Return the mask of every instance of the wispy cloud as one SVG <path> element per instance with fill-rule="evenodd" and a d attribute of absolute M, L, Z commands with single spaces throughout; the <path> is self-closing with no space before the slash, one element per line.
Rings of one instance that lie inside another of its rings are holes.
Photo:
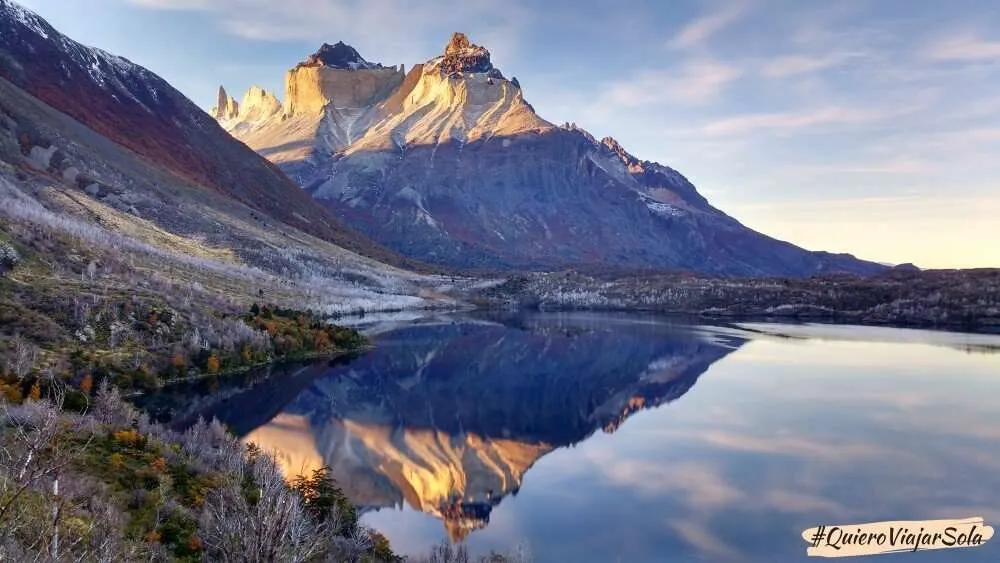
<path fill-rule="evenodd" d="M 864 174 L 923 174 L 936 170 L 935 166 L 930 161 L 911 159 L 893 159 L 882 162 L 868 163 L 853 163 L 793 166 L 788 168 L 788 172 L 795 175 Z"/>
<path fill-rule="evenodd" d="M 695 105 L 711 103 L 722 93 L 727 86 L 741 76 L 742 70 L 734 66 L 710 59 L 687 60 L 679 69 L 643 70 L 630 79 L 612 82 L 605 97 L 606 101 L 628 107 L 665 103 L 677 103 Z"/>
<path fill-rule="evenodd" d="M 774 78 L 783 78 L 791 76 L 816 72 L 839 66 L 858 56 L 858 53 L 841 52 L 822 55 L 785 55 L 774 58 L 764 63 L 761 69 L 763 75 Z"/>
<path fill-rule="evenodd" d="M 138 6 L 148 8 L 166 10 L 202 10 L 211 8 L 211 2 L 208 0 L 126 0 L 126 2 Z"/>
<path fill-rule="evenodd" d="M 520 32 L 533 23 L 536 14 L 515 1 L 500 4 L 487 0 L 438 0 L 432 10 L 405 0 L 283 0 L 279 2 L 262 2 L 258 0 L 121 0 L 127 3 L 149 9 L 203 11 L 215 20 L 220 29 L 233 36 L 258 41 L 329 41 L 342 39 L 353 44 L 366 56 L 374 50 L 393 58 L 385 63 L 412 62 L 415 53 L 429 55 L 436 46 L 427 44 L 427 35 L 438 34 L 442 50 L 452 31 L 467 31 L 473 40 L 482 43 L 490 41 L 489 46 L 496 56 L 514 52 Z"/>
<path fill-rule="evenodd" d="M 924 53 L 927 58 L 937 61 L 1000 61 L 1000 41 L 983 39 L 974 33 L 968 32 L 942 38 L 932 43 L 925 49 Z"/>
<path fill-rule="evenodd" d="M 675 518 L 668 521 L 668 526 L 674 530 L 679 536 L 699 553 L 714 561 L 737 562 L 744 561 L 746 558 L 720 538 L 714 530 L 706 523 L 700 520 Z"/>
<path fill-rule="evenodd" d="M 744 15 L 747 6 L 743 1 L 730 4 L 719 10 L 695 19 L 683 27 L 668 43 L 671 48 L 683 50 L 697 47 L 701 45 L 714 35 L 721 31 Z"/>
<path fill-rule="evenodd" d="M 837 106 L 827 106 L 814 109 L 784 112 L 760 113 L 742 115 L 720 119 L 708 123 L 702 128 L 702 132 L 709 135 L 738 135 L 761 131 L 770 131 L 785 132 L 826 125 L 867 123 L 887 119 L 899 113 L 895 111 L 867 108 L 860 108 Z"/>

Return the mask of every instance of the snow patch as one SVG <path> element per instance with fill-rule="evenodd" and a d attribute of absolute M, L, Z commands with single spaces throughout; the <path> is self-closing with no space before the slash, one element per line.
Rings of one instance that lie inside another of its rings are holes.
<path fill-rule="evenodd" d="M 681 174 L 675 170 L 666 166 L 656 163 L 651 164 L 652 169 L 668 178 L 671 183 L 676 187 L 682 187 L 687 185 L 688 183 L 687 179 Z"/>
<path fill-rule="evenodd" d="M 36 14 L 26 9 L 15 3 L 0 0 L 0 7 L 6 10 L 11 15 L 13 19 L 29 29 L 29 30 L 45 39 L 49 39 L 49 35 L 45 27 L 45 22 Z"/>
<path fill-rule="evenodd" d="M 678 217 L 683 216 L 687 213 L 683 209 L 669 204 L 648 200 L 644 202 L 649 210 L 658 215 L 666 217 Z"/>

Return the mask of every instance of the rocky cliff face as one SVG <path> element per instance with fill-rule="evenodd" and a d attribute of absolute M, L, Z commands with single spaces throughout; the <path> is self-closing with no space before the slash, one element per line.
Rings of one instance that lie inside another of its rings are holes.
<path fill-rule="evenodd" d="M 368 62 L 352 47 L 341 42 L 334 45 L 326 44 L 286 73 L 284 102 L 265 92 L 264 99 L 248 107 L 248 101 L 258 99 L 256 86 L 249 91 L 240 110 L 235 116 L 218 118 L 221 125 L 235 137 L 252 147 L 287 172 L 298 177 L 315 177 L 325 174 L 333 154 L 345 148 L 362 136 L 370 125 L 383 115 L 375 108 L 401 87 L 406 76 L 403 67 L 385 67 L 379 63 Z"/>
<path fill-rule="evenodd" d="M 319 123 L 325 109 L 355 110 L 362 109 L 382 100 L 400 85 L 404 76 L 403 67 L 384 67 L 380 64 L 367 62 L 350 46 L 338 42 L 334 47 L 326 44 L 286 74 L 284 104 L 275 95 L 253 85 L 244 97 L 242 104 L 226 94 L 225 88 L 220 86 L 219 103 L 210 111 L 225 128 L 246 133 L 255 128 L 280 126 L 281 121 L 298 116 L 310 118 Z"/>
<path fill-rule="evenodd" d="M 353 70 L 319 66 L 300 66 L 289 71 L 286 81 L 286 102 L 288 115 L 305 114 L 314 114 L 321 115 L 328 105 L 343 109 L 358 109 L 363 108 L 388 95 L 402 81 L 403 73 L 401 69 L 389 68 L 377 68 Z"/>
<path fill-rule="evenodd" d="M 806 276 L 829 272 L 876 273 L 885 267 L 846 255 L 811 252 L 751 230 L 709 203 L 685 177 L 669 167 L 636 158 L 610 137 L 600 141 L 575 126 L 556 127 L 535 113 L 516 79 L 507 80 L 492 61 L 489 51 L 457 32 L 439 56 L 410 70 L 361 88 L 358 72 L 386 72 L 337 70 L 323 66 L 316 55 L 289 75 L 306 83 L 293 89 L 305 114 L 320 116 L 258 126 L 235 124 L 227 127 L 231 133 L 282 167 L 298 183 L 340 217 L 374 239 L 409 256 L 461 268 L 689 270 L 706 274 L 748 276 L 771 275 Z"/>

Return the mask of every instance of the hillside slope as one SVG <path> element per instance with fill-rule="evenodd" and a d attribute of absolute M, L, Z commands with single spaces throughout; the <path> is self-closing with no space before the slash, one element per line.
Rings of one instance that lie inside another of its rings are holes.
<path fill-rule="evenodd" d="M 346 248 L 398 264 L 403 263 L 399 256 L 380 247 L 329 215 L 272 164 L 226 134 L 213 119 L 159 76 L 121 57 L 79 43 L 58 32 L 42 18 L 9 0 L 0 0 L 0 76 L 97 133 L 176 175 L 179 181 L 210 188 L 280 222 Z"/>

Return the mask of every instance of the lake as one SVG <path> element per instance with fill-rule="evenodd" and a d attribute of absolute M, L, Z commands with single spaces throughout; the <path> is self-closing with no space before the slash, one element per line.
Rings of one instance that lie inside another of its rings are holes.
<path fill-rule="evenodd" d="M 539 314 L 502 317 L 462 316 L 377 323 L 366 326 L 377 348 L 357 358 L 311 366 L 234 396 L 210 410 L 247 440 L 274 451 L 287 475 L 328 465 L 349 497 L 364 511 L 363 522 L 387 535 L 397 553 L 422 554 L 441 540 L 465 542 L 475 555 L 521 547 L 542 562 L 807 561 L 801 531 L 819 525 L 981 516 L 995 528 L 1000 520 L 1000 337 L 884 328 L 754 323 L 716 327 L 652 316 L 581 314 Z M 895 561 L 1000 561 L 1000 537 L 982 547 L 884 556 Z"/>

